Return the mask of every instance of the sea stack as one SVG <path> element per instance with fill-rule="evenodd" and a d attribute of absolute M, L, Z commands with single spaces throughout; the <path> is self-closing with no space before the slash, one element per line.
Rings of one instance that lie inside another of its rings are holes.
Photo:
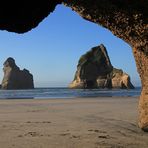
<path fill-rule="evenodd" d="M 130 80 L 130 76 L 126 73 L 124 72 L 120 69 L 114 68 L 111 63 L 106 49 L 104 45 L 102 43 L 100 46 L 94 47 L 89 51 L 85 54 L 80 57 L 77 67 L 77 71 L 76 71 L 74 79 L 70 85 L 68 86 L 71 88 L 116 88 L 129 89 L 133 89 L 134 87 L 131 82 Z"/>
<path fill-rule="evenodd" d="M 14 59 L 10 57 L 4 62 L 3 66 L 4 64 L 3 71 L 4 71 L 4 75 L 1 86 L 2 89 L 32 89 L 34 88 L 33 75 L 26 69 L 20 70 L 20 69 L 16 64 Z"/>

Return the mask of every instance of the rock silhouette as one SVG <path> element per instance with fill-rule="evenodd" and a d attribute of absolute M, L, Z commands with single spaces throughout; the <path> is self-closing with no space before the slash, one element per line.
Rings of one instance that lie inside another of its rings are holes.
<path fill-rule="evenodd" d="M 70 85 L 69 87 L 72 88 L 116 88 L 129 89 L 133 89 L 134 87 L 131 82 L 130 79 L 129 75 L 123 72 L 122 70 L 114 68 L 111 63 L 106 49 L 102 43 L 100 46 L 94 47 L 89 51 L 85 54 L 80 57 L 78 64 L 77 69 L 74 80 L 73 81 Z"/>
<path fill-rule="evenodd" d="M 10 57 L 4 62 L 3 66 L 4 64 L 3 72 L 4 70 L 4 75 L 1 86 L 2 89 L 30 89 L 34 88 L 33 77 L 32 73 L 31 75 L 30 72 L 26 69 L 20 70 L 20 68 L 15 64 L 15 60 L 12 58 Z"/>

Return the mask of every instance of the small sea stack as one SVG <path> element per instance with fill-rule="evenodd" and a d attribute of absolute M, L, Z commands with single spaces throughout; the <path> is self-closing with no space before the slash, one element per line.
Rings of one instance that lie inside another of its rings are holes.
<path fill-rule="evenodd" d="M 123 72 L 123 70 L 115 68 L 112 65 L 106 49 L 104 45 L 102 43 L 100 46 L 94 47 L 89 51 L 85 54 L 80 57 L 77 67 L 77 71 L 76 71 L 74 79 L 70 85 L 68 86 L 71 88 L 114 88 L 129 89 L 133 89 L 134 87 L 130 80 L 130 76 L 127 73 Z"/>
<path fill-rule="evenodd" d="M 3 66 L 4 65 L 3 69 L 4 75 L 1 86 L 2 89 L 32 89 L 34 88 L 33 75 L 26 69 L 20 70 L 20 68 L 16 65 L 15 60 L 11 57 L 10 57 L 4 62 Z"/>

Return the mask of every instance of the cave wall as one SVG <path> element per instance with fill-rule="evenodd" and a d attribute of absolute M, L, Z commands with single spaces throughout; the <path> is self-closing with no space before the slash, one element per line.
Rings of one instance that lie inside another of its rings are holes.
<path fill-rule="evenodd" d="M 131 0 L 102 0 L 94 0 L 96 1 L 88 0 L 81 0 L 77 1 L 77 0 L 70 1 L 71 0 L 64 2 L 65 5 L 70 7 L 75 11 L 79 13 L 83 18 L 98 24 L 108 29 L 115 35 L 122 39 L 128 43 L 133 47 L 135 47 L 139 48 L 147 53 L 148 53 L 148 49 L 142 47 L 145 47 L 147 43 L 148 34 L 147 33 L 148 26 L 147 21 L 148 21 L 147 17 L 148 11 L 148 1 L 146 0 L 139 1 Z"/>
<path fill-rule="evenodd" d="M 148 41 L 147 43 L 148 35 L 148 0 L 99 0 L 57 0 L 31 1 L 26 0 L 18 1 L 15 0 L 11 1 L 6 0 L 2 0 L 0 7 L 0 29 L 14 32 L 19 33 L 23 33 L 28 31 L 35 27 L 46 17 L 54 10 L 57 4 L 63 4 L 68 7 L 70 7 L 85 19 L 98 24 L 108 29 L 115 35 L 127 42 L 133 49 L 133 53 L 136 61 L 137 69 L 139 73 L 141 79 L 142 85 L 142 89 L 139 106 L 140 115 L 139 122 L 140 127 L 145 131 L 148 131 L 148 67 L 147 69 L 148 61 Z"/>

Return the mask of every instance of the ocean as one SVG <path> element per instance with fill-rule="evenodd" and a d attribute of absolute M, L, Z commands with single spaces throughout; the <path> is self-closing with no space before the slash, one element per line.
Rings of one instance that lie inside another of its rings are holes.
<path fill-rule="evenodd" d="M 32 99 L 30 98 L 37 99 L 42 99 L 59 98 L 74 98 L 81 97 L 85 98 L 90 97 L 134 97 L 139 96 L 141 91 L 141 87 L 137 87 L 134 89 L 78 89 L 60 88 L 38 88 L 26 90 L 0 90 L 0 99 Z"/>

